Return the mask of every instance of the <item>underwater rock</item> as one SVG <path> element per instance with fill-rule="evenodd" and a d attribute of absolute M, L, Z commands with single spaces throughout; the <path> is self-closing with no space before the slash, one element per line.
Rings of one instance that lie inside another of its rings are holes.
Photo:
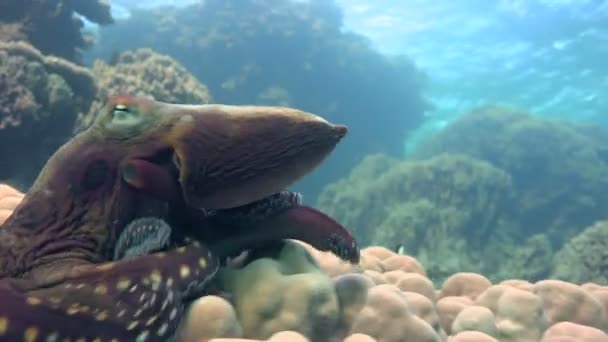
<path fill-rule="evenodd" d="M 600 128 L 534 116 L 522 110 L 499 106 L 485 106 L 464 114 L 420 146 L 414 157 L 424 159 L 444 153 L 463 154 L 485 161 L 502 170 L 511 177 L 513 194 L 516 199 L 508 219 L 514 223 L 509 234 L 529 237 L 534 234 L 545 234 L 553 249 L 558 249 L 567 241 L 583 229 L 598 220 L 605 219 L 608 208 L 608 160 L 605 153 L 608 132 Z"/>
<path fill-rule="evenodd" d="M 80 31 L 84 25 L 83 21 L 77 14 L 92 22 L 102 25 L 106 25 L 113 22 L 110 10 L 110 2 L 103 0 L 80 0 L 76 1 L 60 0 L 3 0 L 0 6 L 0 41 L 27 41 L 43 53 L 57 56 L 75 62 L 80 62 L 82 50 L 91 44 L 91 38 Z"/>
<path fill-rule="evenodd" d="M 440 283 L 449 275 L 463 269 L 485 273 L 498 273 L 507 257 L 511 254 L 512 239 L 509 235 L 509 209 L 513 202 L 511 178 L 506 172 L 487 163 L 467 156 L 442 154 L 426 160 L 401 161 L 381 155 L 369 155 L 345 178 L 327 186 L 319 198 L 317 206 L 346 224 L 364 246 L 371 244 L 388 246 L 399 245 L 410 255 L 415 255 L 424 266 L 433 281 Z"/>
<path fill-rule="evenodd" d="M 57 57 L 44 55 L 34 47 L 24 42 L 0 42 L 0 181 L 10 180 L 11 184 L 26 189 L 31 183 L 48 157 L 72 135 L 76 119 L 79 113 L 88 111 L 96 92 L 94 77 L 89 70 Z"/>
<path fill-rule="evenodd" d="M 112 63 L 107 63 L 100 60 L 95 61 L 92 70 L 97 82 L 99 91 L 93 104 L 88 112 L 78 117 L 77 131 L 83 130 L 92 124 L 100 110 L 111 95 L 130 94 L 148 97 L 155 100 L 170 103 L 195 104 L 205 104 L 211 102 L 211 97 L 206 86 L 198 81 L 186 68 L 170 56 L 160 54 L 147 48 L 121 52 Z"/>

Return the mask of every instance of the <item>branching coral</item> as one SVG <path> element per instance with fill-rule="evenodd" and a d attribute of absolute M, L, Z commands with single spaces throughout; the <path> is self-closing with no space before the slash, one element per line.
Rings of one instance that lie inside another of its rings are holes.
<path fill-rule="evenodd" d="M 196 104 L 208 103 L 211 99 L 206 86 L 193 77 L 184 67 L 169 56 L 159 54 L 149 49 L 141 49 L 132 51 L 127 51 L 117 56 L 112 65 L 99 60 L 94 64 L 93 71 L 96 77 L 99 88 L 97 99 L 91 108 L 88 114 L 80 117 L 78 126 L 79 130 L 87 127 L 95 117 L 109 96 L 120 94 L 130 94 L 150 97 L 156 100 L 171 103 Z"/>
<path fill-rule="evenodd" d="M 71 135 L 77 116 L 82 112 L 88 110 L 96 92 L 96 88 L 93 75 L 89 70 L 57 57 L 45 56 L 29 44 L 22 42 L 0 43 L 0 157 L 3 161 L 0 171 L 0 179 L 10 179 L 20 186 L 26 186 L 37 174 L 39 168 L 49 155 Z"/>
<path fill-rule="evenodd" d="M 90 44 L 91 38 L 84 36 L 81 31 L 84 23 L 75 13 L 85 17 L 90 21 L 103 25 L 112 23 L 109 0 L 80 0 L 76 1 L 60 0 L 3 0 L 0 4 L 0 41 L 27 41 L 45 54 L 51 54 L 73 61 L 79 61 L 82 50 Z"/>

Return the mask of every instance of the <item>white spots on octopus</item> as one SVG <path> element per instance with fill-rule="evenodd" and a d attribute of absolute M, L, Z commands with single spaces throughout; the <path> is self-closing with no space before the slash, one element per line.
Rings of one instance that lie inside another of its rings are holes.
<path fill-rule="evenodd" d="M 217 271 L 218 261 L 208 250 L 201 254 L 200 246 L 192 249 L 186 248 L 166 253 L 164 259 L 156 259 L 156 255 L 149 255 L 154 260 L 155 266 L 147 269 L 144 265 L 135 263 L 123 267 L 120 262 L 113 263 L 112 267 L 101 265 L 95 267 L 98 271 L 63 284 L 56 288 L 57 292 L 49 294 L 23 295 L 21 298 L 23 305 L 13 301 L 9 306 L 0 305 L 0 341 L 51 342 L 60 341 L 113 342 L 133 341 L 140 342 L 164 340 L 174 335 L 184 311 L 182 298 L 206 283 Z M 116 330 L 116 326 L 122 326 L 123 330 Z"/>

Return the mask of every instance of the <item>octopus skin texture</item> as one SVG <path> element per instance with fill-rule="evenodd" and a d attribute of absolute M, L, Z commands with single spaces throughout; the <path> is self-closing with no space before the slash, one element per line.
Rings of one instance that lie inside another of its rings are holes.
<path fill-rule="evenodd" d="M 283 190 L 311 171 L 327 157 L 346 133 L 346 127 L 332 124 L 315 115 L 284 107 L 169 104 L 130 96 L 112 97 L 92 126 L 69 141 L 50 158 L 20 204 L 0 228 L 0 341 L 172 341 L 181 321 L 185 303 L 200 295 L 225 258 L 286 239 L 298 239 L 352 262 L 359 262 L 359 248 L 346 229 L 325 214 L 302 204 L 299 195 Z"/>

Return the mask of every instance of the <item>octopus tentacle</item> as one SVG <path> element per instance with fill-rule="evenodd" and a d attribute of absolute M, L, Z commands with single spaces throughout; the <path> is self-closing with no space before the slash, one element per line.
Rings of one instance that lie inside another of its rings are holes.
<path fill-rule="evenodd" d="M 297 205 L 251 225 L 233 227 L 229 236 L 209 244 L 218 255 L 232 255 L 240 251 L 284 239 L 294 239 L 309 243 L 319 250 L 331 252 L 347 262 L 358 263 L 360 258 L 360 250 L 353 236 L 340 224 L 332 218 L 316 209 L 307 206 Z"/>
<path fill-rule="evenodd" d="M 127 260 L 77 268 L 61 283 L 49 288 L 23 293 L 10 288 L 0 288 L 0 341 L 27 340 L 61 340 L 65 339 L 76 340 L 80 338 L 120 341 L 166 341 L 173 336 L 181 320 L 185 298 L 193 295 L 213 277 L 218 270 L 219 261 L 208 249 L 196 243 L 175 250 L 146 255 Z"/>

